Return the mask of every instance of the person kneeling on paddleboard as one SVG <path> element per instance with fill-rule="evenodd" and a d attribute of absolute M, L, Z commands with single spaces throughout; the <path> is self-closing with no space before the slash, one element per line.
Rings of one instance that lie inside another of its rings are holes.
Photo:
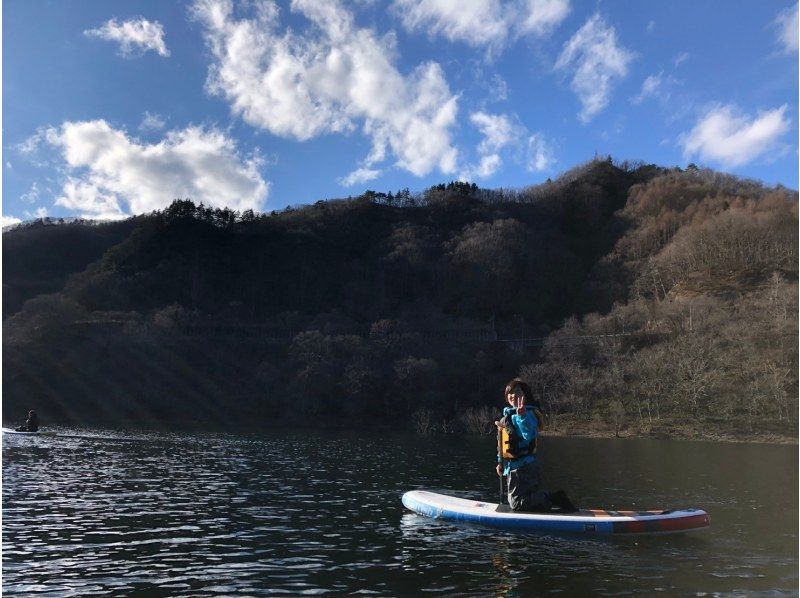
<path fill-rule="evenodd" d="M 496 469 L 498 476 L 507 476 L 508 486 L 507 490 L 509 504 L 514 511 L 523 511 L 546 512 L 557 506 L 562 512 L 574 512 L 578 510 L 571 502 L 562 489 L 552 494 L 541 489 L 540 468 L 536 455 L 538 431 L 543 427 L 544 419 L 538 403 L 533 402 L 531 389 L 522 379 L 514 378 L 506 386 L 504 395 L 509 406 L 505 407 L 501 419 L 495 422 L 500 436 L 498 462 Z"/>
<path fill-rule="evenodd" d="M 39 427 L 39 423 L 38 416 L 34 410 L 30 410 L 27 417 L 26 424 L 16 429 L 16 431 L 27 432 L 34 432 L 38 431 Z"/>

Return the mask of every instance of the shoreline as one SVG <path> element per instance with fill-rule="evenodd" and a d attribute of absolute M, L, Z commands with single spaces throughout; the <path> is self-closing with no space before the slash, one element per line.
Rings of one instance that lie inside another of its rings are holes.
<path fill-rule="evenodd" d="M 571 426 L 568 422 L 559 422 L 557 426 L 549 425 L 539 432 L 542 437 L 568 437 L 604 439 L 681 440 L 691 441 L 783 445 L 800 445 L 798 436 L 774 432 L 748 432 L 720 431 L 710 432 L 706 429 L 702 431 L 691 428 L 672 429 L 666 426 L 647 430 L 623 429 L 617 434 L 613 429 L 602 427 Z M 42 426 L 43 429 L 51 428 L 72 427 L 121 431 L 152 432 L 221 433 L 247 434 L 286 429 L 287 422 L 263 424 L 256 426 L 217 426 L 196 422 L 178 427 L 163 427 L 154 422 L 118 422 L 112 423 L 92 422 L 74 423 L 54 422 L 49 426 Z M 442 433 L 439 429 L 429 434 L 420 434 L 412 429 L 404 429 L 376 426 L 371 431 L 381 434 L 392 432 L 425 436 L 451 437 L 460 433 L 456 432 Z M 291 429 L 321 432 L 356 432 L 359 430 L 350 426 L 332 423 L 324 429 L 302 425 L 296 422 L 291 425 Z M 463 431 L 462 436 L 485 436 L 488 434 Z M 7 427 L 14 427 L 10 423 Z"/>
<path fill-rule="evenodd" d="M 728 432 L 700 433 L 691 430 L 683 431 L 634 432 L 627 430 L 617 434 L 612 430 L 585 430 L 566 429 L 550 430 L 546 429 L 540 432 L 541 437 L 567 437 L 621 439 L 671 440 L 703 441 L 710 442 L 785 445 L 799 445 L 798 437 L 773 433 L 757 433 L 737 434 Z"/>

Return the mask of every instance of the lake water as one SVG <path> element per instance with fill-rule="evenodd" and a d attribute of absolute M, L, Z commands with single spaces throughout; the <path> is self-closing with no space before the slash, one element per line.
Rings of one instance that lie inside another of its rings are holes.
<path fill-rule="evenodd" d="M 429 592 L 508 596 L 560 593 L 570 595 L 623 595 L 659 592 L 665 595 L 732 595 L 755 592 L 796 595 L 798 586 L 798 447 L 649 440 L 543 438 L 540 449 L 548 488 L 564 488 L 581 506 L 615 508 L 702 507 L 710 513 L 711 528 L 692 534 L 609 538 L 518 534 L 430 520 L 406 511 L 399 500 L 403 491 L 416 488 L 434 489 L 486 500 L 497 499 L 493 438 L 437 438 L 291 434 L 235 435 L 132 433 L 60 429 L 73 437 L 3 437 L 2 505 L 3 589 L 7 596 L 45 592 L 60 596 L 116 593 L 152 596 L 256 594 L 351 593 L 410 596 Z"/>

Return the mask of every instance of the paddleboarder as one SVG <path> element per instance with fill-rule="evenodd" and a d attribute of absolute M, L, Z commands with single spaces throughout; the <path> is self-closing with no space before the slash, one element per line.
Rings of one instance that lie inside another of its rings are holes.
<path fill-rule="evenodd" d="M 16 431 L 23 432 L 37 432 L 39 428 L 39 421 L 38 416 L 35 410 L 29 410 L 26 422 L 23 426 L 16 428 Z"/>
<path fill-rule="evenodd" d="M 508 406 L 504 408 L 502 417 L 495 422 L 500 436 L 498 462 L 496 469 L 498 476 L 505 476 L 507 480 L 508 503 L 514 511 L 546 512 L 557 506 L 562 512 L 574 512 L 578 510 L 572 503 L 562 489 L 554 493 L 549 493 L 542 488 L 540 466 L 536 456 L 537 441 L 539 430 L 543 427 L 544 419 L 539 405 L 533 401 L 532 393 L 529 385 L 519 378 L 515 378 L 506 385 L 504 393 Z"/>

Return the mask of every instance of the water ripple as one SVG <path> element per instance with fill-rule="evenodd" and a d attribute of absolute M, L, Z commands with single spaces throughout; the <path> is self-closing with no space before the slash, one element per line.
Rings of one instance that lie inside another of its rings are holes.
<path fill-rule="evenodd" d="M 496 491 L 491 438 L 448 443 L 435 439 L 289 435 L 255 435 L 122 433 L 102 430 L 62 430 L 59 436 L 3 438 L 3 589 L 9 595 L 46 594 L 65 596 L 143 593 L 149 596 L 258 594 L 295 595 L 329 593 L 402 595 L 432 592 L 499 596 L 550 593 L 624 595 L 654 590 L 667 594 L 793 591 L 797 584 L 797 498 L 793 491 L 760 492 L 777 478 L 783 488 L 797 488 L 797 454 L 764 446 L 765 454 L 746 451 L 757 467 L 748 470 L 736 445 L 705 446 L 705 466 L 697 466 L 696 445 L 680 443 L 621 446 L 619 442 L 546 439 L 542 445 L 562 467 L 545 469 L 549 486 L 566 488 L 581 504 L 610 507 L 705 506 L 712 514 L 713 528 L 702 535 L 611 539 L 550 535 L 519 535 L 431 520 L 405 511 L 398 500 L 403 491 L 420 486 L 490 501 Z M 733 462 L 746 473 L 735 478 L 730 470 Z M 751 517 L 756 513 L 783 513 L 782 517 Z"/>

